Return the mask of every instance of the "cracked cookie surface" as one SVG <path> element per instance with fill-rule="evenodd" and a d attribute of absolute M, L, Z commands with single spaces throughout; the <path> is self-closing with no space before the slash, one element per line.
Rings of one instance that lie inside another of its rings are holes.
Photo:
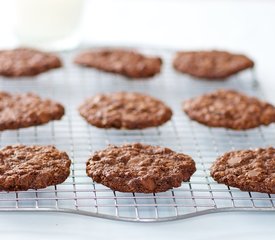
<path fill-rule="evenodd" d="M 274 194 L 275 192 L 275 149 L 271 147 L 267 148 L 261 148 L 254 150 L 244 150 L 234 151 L 226 153 L 217 159 L 215 163 L 211 166 L 211 175 L 218 183 L 222 183 L 232 187 L 236 187 L 244 191 L 251 191 Z"/>
<path fill-rule="evenodd" d="M 183 110 L 191 119 L 208 126 L 213 127 L 222 127 L 237 130 L 243 130 L 257 127 L 263 125 L 268 125 L 275 122 L 275 107 L 268 103 L 260 100 L 255 97 L 251 97 L 233 90 L 227 90 L 221 89 L 214 92 L 205 94 L 188 100 L 184 101 L 183 106 Z"/>
<path fill-rule="evenodd" d="M 18 48 L 16 49 L 8 50 L 4 50 L 0 51 L 0 75 L 8 77 L 34 76 L 52 69 L 61 67 L 62 65 L 61 61 L 58 57 L 53 54 L 48 53 L 28 48 Z"/>
<path fill-rule="evenodd" d="M 117 93 L 98 94 L 93 97 L 88 98 L 79 108 L 80 113 L 90 124 L 100 128 L 134 129 L 140 129 L 159 126 L 171 119 L 172 115 L 172 110 L 161 101 L 153 97 L 139 93 L 131 92 L 115 92 Z"/>
<path fill-rule="evenodd" d="M 93 180 L 106 186 L 114 190 L 124 192 L 133 192 L 148 193 L 163 192 L 175 187 L 179 187 L 183 181 L 188 181 L 196 169 L 194 160 L 189 156 L 181 153 L 177 153 L 168 148 L 137 143 L 121 145 L 119 146 L 110 146 L 103 150 L 95 152 L 89 159 L 87 162 L 86 172 Z"/>
<path fill-rule="evenodd" d="M 64 107 L 60 104 L 56 102 L 49 99 L 42 99 L 37 95 L 33 93 L 17 93 L 0 92 L 0 130 L 16 129 L 34 126 L 41 125 L 53 120 L 57 120 L 61 119 L 65 112 Z"/>
<path fill-rule="evenodd" d="M 192 75 L 199 78 L 212 79 L 224 79 L 234 74 L 246 69 L 254 67 L 254 62 L 250 59 L 244 55 L 236 54 L 231 53 L 223 51 L 194 51 L 186 52 L 182 51 L 177 53 L 174 59 L 173 64 L 174 68 L 180 72 Z"/>
<path fill-rule="evenodd" d="M 77 55 L 74 61 L 77 64 L 84 66 L 98 69 L 103 71 L 115 73 L 123 75 L 130 78 L 146 78 L 151 77 L 159 73 L 161 69 L 162 61 L 159 57 L 147 56 L 142 54 L 135 51 L 119 49 L 103 49 L 99 50 L 92 50 L 81 53 Z"/>
<path fill-rule="evenodd" d="M 70 167 L 71 161 L 66 153 L 60 151 L 53 146 L 36 146 L 14 145 L 12 146 L 8 146 L 0 150 L 0 190 L 9 191 L 20 191 L 31 189 L 38 189 L 47 187 L 47 186 L 60 184 L 66 180 L 70 173 Z"/>

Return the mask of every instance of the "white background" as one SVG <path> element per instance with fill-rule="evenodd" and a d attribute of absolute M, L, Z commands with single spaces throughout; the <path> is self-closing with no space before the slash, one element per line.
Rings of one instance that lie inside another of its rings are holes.
<path fill-rule="evenodd" d="M 275 1 L 261 0 L 256 1 L 242 0 L 180 0 L 88 0 L 84 10 L 82 33 L 83 31 L 83 42 L 87 44 L 116 44 L 120 45 L 127 44 L 145 44 L 153 46 L 187 49 L 195 49 L 214 48 L 230 50 L 245 53 L 255 59 L 258 77 L 270 101 L 275 102 L 275 63 L 274 59 L 275 53 Z M 97 239 L 105 237 L 109 239 L 166 239 L 170 238 L 203 239 L 262 239 L 275 239 L 275 214 L 249 214 L 229 213 L 204 216 L 177 222 L 154 224 L 131 224 L 70 215 L 44 214 L 19 214 L 1 213 L 0 218 L 0 239 L 44 239 L 62 239 L 87 239 L 91 237 Z M 13 14 L 10 1 L 0 0 L 0 48 L 14 45 L 14 38 L 12 31 Z"/>
<path fill-rule="evenodd" d="M 274 63 L 275 45 L 275 1 L 271 0 L 86 0 L 85 9 L 83 19 L 83 42 L 90 44 L 96 43 L 103 44 L 144 44 L 156 46 L 162 46 L 185 49 L 195 49 L 214 48 L 223 49 L 246 53 L 253 58 L 256 62 L 258 77 L 265 87 L 268 96 L 274 103 L 275 79 Z M 14 17 L 11 6 L 13 1 L 0 0 L 0 47 L 14 45 L 14 38 L 12 32 L 12 25 Z"/>

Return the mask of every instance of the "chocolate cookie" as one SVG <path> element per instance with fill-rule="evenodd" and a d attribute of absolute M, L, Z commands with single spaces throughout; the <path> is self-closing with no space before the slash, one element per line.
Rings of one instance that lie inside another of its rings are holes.
<path fill-rule="evenodd" d="M 47 186 L 60 184 L 66 180 L 70 173 L 70 166 L 71 162 L 67 154 L 59 151 L 53 146 L 34 146 L 15 145 L 11 146 L 8 146 L 0 150 L 0 190 L 11 191 L 46 188 Z"/>
<path fill-rule="evenodd" d="M 33 126 L 39 125 L 47 123 L 52 120 L 59 120 L 64 114 L 64 107 L 60 104 L 51 100 L 47 99 L 42 99 L 35 94 L 31 93 L 13 94 L 6 92 L 0 92 L 0 130 L 13 129 L 23 128 Z"/>
<path fill-rule="evenodd" d="M 58 68 L 62 66 L 61 60 L 55 55 L 39 51 L 34 49 L 24 48 L 19 48 L 11 50 L 4 50 L 0 51 L 0 75 L 8 77 L 34 76 L 51 69 Z"/>
<path fill-rule="evenodd" d="M 97 127 L 102 128 L 132 129 L 140 129 L 158 126 L 170 120 L 172 113 L 171 109 L 159 100 L 149 96 L 138 93 L 116 92 L 118 93 L 99 94 L 86 100 L 79 108 L 79 112 L 89 123 Z"/>
<path fill-rule="evenodd" d="M 275 107 L 268 103 L 261 101 L 254 97 L 250 97 L 233 90 L 217 90 L 217 91 L 210 93 L 188 100 L 183 103 L 183 109 L 187 114 L 190 118 L 203 124 L 208 126 L 215 127 L 221 127 L 233 129 L 238 130 L 243 130 L 257 127 L 261 125 L 268 125 L 273 122 L 275 122 Z"/>
<path fill-rule="evenodd" d="M 166 191 L 174 187 L 179 187 L 183 181 L 188 181 L 192 175 L 196 170 L 195 163 L 192 158 L 184 154 L 175 152 L 170 149 L 156 146 L 152 146 L 139 143 L 132 144 L 127 144 L 119 147 L 115 146 L 110 146 L 104 150 L 97 152 L 89 158 L 86 169 L 87 173 L 93 180 L 117 191 L 128 192 L 153 193 Z"/>
<path fill-rule="evenodd" d="M 267 148 L 261 148 L 254 150 L 248 150 L 234 151 L 226 153 L 217 159 L 213 165 L 211 169 L 211 175 L 218 183 L 222 183 L 232 187 L 236 187 L 244 191 L 252 191 L 266 193 L 275 194 L 275 149 L 271 147 Z"/>
<path fill-rule="evenodd" d="M 75 57 L 75 63 L 88 67 L 90 67 L 109 72 L 120 74 L 126 76 L 130 78 L 145 78 L 153 76 L 158 73 L 159 73 L 161 69 L 162 61 L 159 57 L 146 56 L 137 52 L 128 50 L 116 49 L 103 49 L 99 50 L 93 50 L 82 53 Z"/>
<path fill-rule="evenodd" d="M 232 75 L 242 70 L 254 67 L 254 62 L 246 56 L 222 51 L 192 51 L 190 52 L 179 52 L 177 53 L 173 63 L 174 68 L 182 73 L 186 73 L 199 78 L 214 79 L 223 79 Z"/>

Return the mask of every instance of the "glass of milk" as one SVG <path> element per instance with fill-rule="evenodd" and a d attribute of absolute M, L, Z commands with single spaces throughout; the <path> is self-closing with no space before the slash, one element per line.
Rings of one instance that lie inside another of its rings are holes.
<path fill-rule="evenodd" d="M 16 10 L 15 30 L 20 46 L 28 46 L 52 51 L 70 49 L 75 47 L 79 44 L 80 38 L 80 24 L 84 0 L 16 0 L 15 6 Z"/>

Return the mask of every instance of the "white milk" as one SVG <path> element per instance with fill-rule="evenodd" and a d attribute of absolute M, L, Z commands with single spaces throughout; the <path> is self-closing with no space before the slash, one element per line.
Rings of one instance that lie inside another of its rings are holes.
<path fill-rule="evenodd" d="M 20 44 L 30 46 L 53 50 L 60 50 L 73 47 L 79 42 L 79 27 L 83 4 L 84 0 L 16 0 L 16 15 L 15 30 Z"/>

